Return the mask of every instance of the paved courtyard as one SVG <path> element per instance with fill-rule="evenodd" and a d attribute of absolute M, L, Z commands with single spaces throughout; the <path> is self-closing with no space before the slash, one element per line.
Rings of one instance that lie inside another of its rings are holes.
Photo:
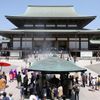
<path fill-rule="evenodd" d="M 90 87 L 86 86 L 85 88 L 83 87 L 80 88 L 80 94 L 79 98 L 81 98 L 78 100 L 96 100 L 94 99 L 99 100 L 100 100 L 100 90 L 98 91 L 89 91 Z M 87 60 L 81 60 L 77 62 L 76 63 L 76 64 L 82 67 L 88 66 L 87 69 L 88 70 L 87 73 L 91 72 L 93 74 L 91 75 L 97 76 L 98 74 L 97 73 L 100 72 L 98 70 L 100 70 L 100 66 L 99 62 L 97 62 L 94 60 L 92 65 L 89 64 L 91 63 Z M 17 87 L 16 89 L 17 83 L 15 79 L 13 82 L 9 82 L 8 80 L 8 86 L 10 87 L 6 88 L 7 93 L 13 93 L 14 100 L 20 100 L 20 91 Z M 12 65 L 17 66 L 17 67 L 19 71 L 21 66 L 22 67 L 26 66 L 26 63 L 24 61 L 20 60 L 13 60 L 9 61 Z M 94 66 L 93 65 L 97 67 L 98 64 L 99 69 L 97 69 L 97 72 L 96 74 L 96 71 L 94 73 L 93 68 L 92 71 L 90 70 L 92 67 L 90 66 Z M 4 70 L 7 72 L 8 69 L 10 69 L 10 67 L 6 70 L 6 68 L 2 69 Z"/>

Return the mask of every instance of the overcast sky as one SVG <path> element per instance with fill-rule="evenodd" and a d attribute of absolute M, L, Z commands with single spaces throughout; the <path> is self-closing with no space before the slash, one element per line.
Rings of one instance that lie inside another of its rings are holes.
<path fill-rule="evenodd" d="M 0 30 L 3 29 L 10 29 L 16 27 L 12 25 L 14 24 L 11 24 L 5 17 L 5 15 L 18 15 L 24 13 L 24 12 L 27 7 L 27 5 L 74 5 L 74 6 L 76 10 L 79 15 L 90 15 L 97 16 L 95 20 L 88 25 L 87 28 L 94 29 L 100 28 L 100 2 L 99 4 L 100 0 L 0 0 Z"/>

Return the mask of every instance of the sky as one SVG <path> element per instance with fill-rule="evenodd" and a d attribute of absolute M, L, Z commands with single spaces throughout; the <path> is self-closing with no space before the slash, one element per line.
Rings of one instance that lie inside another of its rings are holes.
<path fill-rule="evenodd" d="M 68 5 L 74 5 L 74 6 L 76 10 L 79 15 L 86 15 L 97 16 L 95 20 L 90 23 L 90 24 L 86 26 L 86 28 L 93 29 L 95 29 L 100 28 L 100 2 L 99 4 L 100 0 L 0 0 L 0 30 L 3 30 L 15 28 L 15 26 L 4 17 L 7 15 L 18 15 L 23 14 L 26 9 L 28 5 L 65 5 L 63 6 Z"/>

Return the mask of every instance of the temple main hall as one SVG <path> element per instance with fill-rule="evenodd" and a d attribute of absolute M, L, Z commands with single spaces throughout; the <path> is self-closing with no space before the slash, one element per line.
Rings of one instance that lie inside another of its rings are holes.
<path fill-rule="evenodd" d="M 97 16 L 85 16 L 78 14 L 72 5 L 62 6 L 35 6 L 29 5 L 24 13 L 19 15 L 5 16 L 15 27 L 11 29 L 7 30 L 0 30 L 0 35 L 10 40 L 9 42 L 3 42 L 1 45 L 1 50 L 0 55 L 6 55 L 11 56 L 15 54 L 16 55 L 20 57 L 24 56 L 26 54 L 31 54 L 35 52 L 42 53 L 50 51 L 56 51 L 58 54 L 61 50 L 62 51 L 65 53 L 70 53 L 73 57 L 75 54 L 80 57 L 81 52 L 86 51 L 91 51 L 93 54 L 93 56 L 97 56 L 98 53 L 99 55 L 100 43 L 97 39 L 99 39 L 100 35 L 100 30 L 98 29 L 87 29 L 86 26 L 93 21 L 96 17 Z"/>

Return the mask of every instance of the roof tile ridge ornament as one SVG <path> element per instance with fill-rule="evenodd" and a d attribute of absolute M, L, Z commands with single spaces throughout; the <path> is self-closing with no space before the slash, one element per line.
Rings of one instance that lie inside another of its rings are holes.
<path fill-rule="evenodd" d="M 28 5 L 28 7 L 74 7 L 74 5 Z"/>

